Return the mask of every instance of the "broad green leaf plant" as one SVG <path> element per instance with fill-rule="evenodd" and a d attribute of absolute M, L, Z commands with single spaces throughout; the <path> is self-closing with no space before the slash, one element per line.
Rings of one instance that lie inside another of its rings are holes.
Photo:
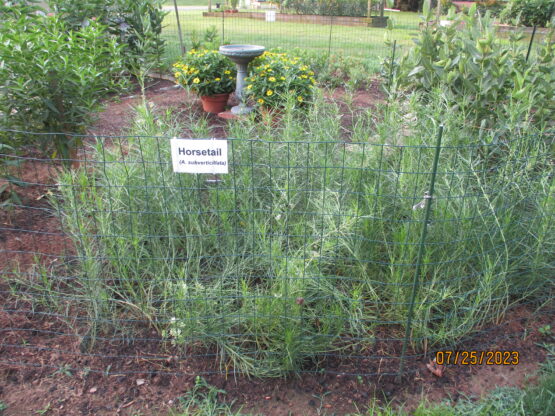
<path fill-rule="evenodd" d="M 469 124 L 490 126 L 497 120 L 510 122 L 526 120 L 542 123 L 552 120 L 555 113 L 555 69 L 554 60 L 555 54 L 554 31 L 550 31 L 543 42 L 535 46 L 535 51 L 527 62 L 527 45 L 521 33 L 511 33 L 508 40 L 497 36 L 496 29 L 488 13 L 483 17 L 478 14 L 474 6 L 466 13 L 454 14 L 454 9 L 449 13 L 449 25 L 428 25 L 422 30 L 411 51 L 400 60 L 396 81 L 399 86 L 422 92 L 425 97 L 436 89 L 442 90 L 453 111 L 463 112 Z M 426 21 L 433 20 L 429 2 L 425 3 L 424 12 Z"/>
<path fill-rule="evenodd" d="M 0 127 L 30 131 L 42 131 L 52 133 L 80 133 L 84 131 L 94 112 L 108 93 L 120 90 L 126 84 L 121 49 L 113 38 L 106 33 L 104 26 L 94 21 L 79 31 L 70 30 L 63 21 L 56 16 L 45 16 L 16 12 L 15 7 L 13 17 L 4 21 L 0 34 L 0 84 L 2 91 L 0 98 Z M 73 148 L 79 144 L 77 138 L 69 139 L 63 134 L 54 136 L 53 143 L 47 143 L 48 148 L 54 145 L 54 156 L 69 160 Z"/>

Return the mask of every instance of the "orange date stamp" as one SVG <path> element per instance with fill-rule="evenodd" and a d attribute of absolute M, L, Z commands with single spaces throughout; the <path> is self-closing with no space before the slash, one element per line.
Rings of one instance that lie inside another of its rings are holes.
<path fill-rule="evenodd" d="M 447 365 L 519 365 L 519 351 L 502 351 L 498 350 L 494 351 L 448 350 L 443 351 L 437 351 L 435 355 L 435 363 L 440 366 Z"/>

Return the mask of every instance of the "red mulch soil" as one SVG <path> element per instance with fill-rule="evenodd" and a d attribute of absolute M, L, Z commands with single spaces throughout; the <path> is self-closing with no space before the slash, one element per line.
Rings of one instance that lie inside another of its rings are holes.
<path fill-rule="evenodd" d="M 145 329 L 140 336 L 147 340 L 128 345 L 124 342 L 99 342 L 89 350 L 78 334 L 79 321 L 67 322 L 32 309 L 26 302 L 10 296 L 8 282 L 0 282 L 0 401 L 8 406 L 5 415 L 31 415 L 43 410 L 45 415 L 165 415 L 193 385 L 197 375 L 203 375 L 207 382 L 226 391 L 225 399 L 243 407 L 243 412 L 273 416 L 288 415 L 346 414 L 365 407 L 374 398 L 405 404 L 405 408 L 412 408 L 424 397 L 433 402 L 449 397 L 455 399 L 461 395 L 481 396 L 496 386 L 521 386 L 537 371 L 539 364 L 546 359 L 546 351 L 536 344 L 541 341 L 537 328 L 550 322 L 549 317 L 535 315 L 531 306 L 521 306 L 512 310 L 503 321 L 464 345 L 465 349 L 511 350 L 520 352 L 520 364 L 513 366 L 449 366 L 442 377 L 435 376 L 426 368 L 427 360 L 409 361 L 405 378 L 397 382 L 393 376 L 383 374 L 397 371 L 399 361 L 362 359 L 351 362 L 326 361 L 326 369 L 335 374 L 303 374 L 283 379 L 256 379 L 219 373 L 215 358 L 194 356 L 204 351 L 189 351 L 190 357 L 184 357 L 158 342 L 157 333 Z M 50 163 L 28 161 L 22 167 L 20 177 L 37 185 L 22 190 L 23 203 L 27 208 L 0 212 L 0 226 L 10 229 L 0 234 L 0 266 L 6 274 L 18 263 L 21 270 L 29 270 L 35 260 L 32 252 L 47 253 L 42 262 L 57 262 L 57 256 L 73 254 L 71 243 L 62 234 L 59 221 L 52 214 L 45 194 L 54 183 L 55 173 Z M 89 133 L 99 135 L 116 135 L 124 133 L 129 126 L 134 105 L 140 103 L 140 97 L 133 96 L 109 102 Z M 178 110 L 188 108 L 184 103 L 196 99 L 167 81 L 157 81 L 148 88 L 147 97 L 160 110 L 171 107 Z M 364 111 L 384 99 L 375 82 L 368 90 L 355 92 L 354 105 Z M 226 137 L 226 121 L 209 115 L 209 121 L 217 137 Z M 399 348 L 384 344 L 375 346 L 373 353 L 399 355 Z M 342 100 L 344 92 L 338 89 L 328 99 L 336 101 L 341 109 L 347 106 Z M 359 378 L 337 373 L 377 373 L 383 375 Z M 356 113 L 346 117 L 342 122 L 348 127 Z M 195 103 L 191 110 L 200 112 L 200 104 Z"/>

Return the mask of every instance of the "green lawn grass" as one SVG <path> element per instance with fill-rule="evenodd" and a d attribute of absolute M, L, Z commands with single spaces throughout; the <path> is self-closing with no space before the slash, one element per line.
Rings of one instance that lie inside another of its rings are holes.
<path fill-rule="evenodd" d="M 390 49 L 385 45 L 385 37 L 388 33 L 388 29 L 366 27 L 333 25 L 305 24 L 285 22 L 266 22 L 262 20 L 233 18 L 207 17 L 202 17 L 202 11 L 191 11 L 180 12 L 180 18 L 185 45 L 190 49 L 194 36 L 200 37 L 209 27 L 215 27 L 221 40 L 231 43 L 243 43 L 260 44 L 270 48 L 281 47 L 285 49 L 300 48 L 327 53 L 341 53 L 345 55 L 378 60 L 389 53 Z M 394 30 L 389 33 L 389 38 L 397 40 L 400 46 L 408 46 L 418 30 L 419 16 L 414 13 L 390 13 L 394 23 Z M 166 16 L 163 35 L 167 42 L 167 59 L 173 62 L 180 55 L 176 19 L 174 14 L 170 13 Z"/>
<path fill-rule="evenodd" d="M 391 48 L 385 44 L 386 37 L 397 42 L 399 54 L 407 50 L 412 44 L 412 39 L 417 37 L 421 19 L 418 13 L 406 12 L 393 12 L 385 13 L 392 19 L 393 29 L 352 26 L 321 24 L 308 24 L 285 22 L 268 22 L 261 20 L 237 18 L 202 17 L 203 10 L 182 10 L 179 15 L 186 49 L 191 48 L 193 39 L 202 37 L 205 31 L 212 27 L 216 29 L 220 41 L 227 43 L 239 43 L 260 44 L 269 48 L 281 47 L 286 50 L 297 48 L 324 54 L 339 54 L 367 59 L 376 67 L 382 58 L 391 54 Z M 176 17 L 171 11 L 165 18 L 163 36 L 167 42 L 166 60 L 171 63 L 178 59 L 180 53 Z M 178 0 L 180 5 L 202 5 L 203 0 Z M 529 42 L 529 34 L 523 38 L 523 42 Z M 538 41 L 543 36 L 536 36 Z M 500 33 L 500 37 L 508 35 Z"/>

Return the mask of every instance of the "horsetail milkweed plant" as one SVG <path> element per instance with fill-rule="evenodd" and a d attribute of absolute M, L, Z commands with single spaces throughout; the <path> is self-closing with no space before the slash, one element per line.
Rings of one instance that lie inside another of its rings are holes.
<path fill-rule="evenodd" d="M 446 112 L 440 95 L 424 106 L 422 100 L 410 99 L 405 104 L 390 103 L 388 111 L 359 112 L 350 126 L 341 125 L 338 107 L 317 95 L 306 114 L 287 110 L 278 126 L 258 123 L 255 116 L 228 125 L 230 174 L 217 176 L 172 173 L 168 138 L 185 131 L 194 137 L 212 137 L 205 118 L 178 123 L 173 115 L 154 120 L 150 110 L 139 108 L 131 136 L 124 138 L 98 138 L 86 149 L 88 163 L 77 171 L 60 174 L 59 196 L 56 200 L 66 232 L 72 236 L 77 255 L 64 269 L 49 270 L 51 280 L 66 272 L 78 277 L 59 290 L 74 292 L 74 303 L 84 308 L 97 332 L 115 329 L 132 337 L 147 323 L 174 345 L 216 350 L 223 368 L 260 376 L 272 376 L 319 367 L 324 369 L 334 357 L 359 357 L 379 341 L 393 345 L 403 340 L 422 227 L 428 227 L 411 330 L 412 348 L 438 346 L 456 341 L 500 317 L 512 303 L 552 293 L 545 270 L 553 266 L 554 223 L 553 164 L 549 161 L 554 136 L 534 129 L 533 125 L 515 125 L 509 130 L 477 130 L 455 112 Z M 418 207 L 429 187 L 438 121 L 445 125 L 429 224 L 423 224 L 424 211 Z"/>

